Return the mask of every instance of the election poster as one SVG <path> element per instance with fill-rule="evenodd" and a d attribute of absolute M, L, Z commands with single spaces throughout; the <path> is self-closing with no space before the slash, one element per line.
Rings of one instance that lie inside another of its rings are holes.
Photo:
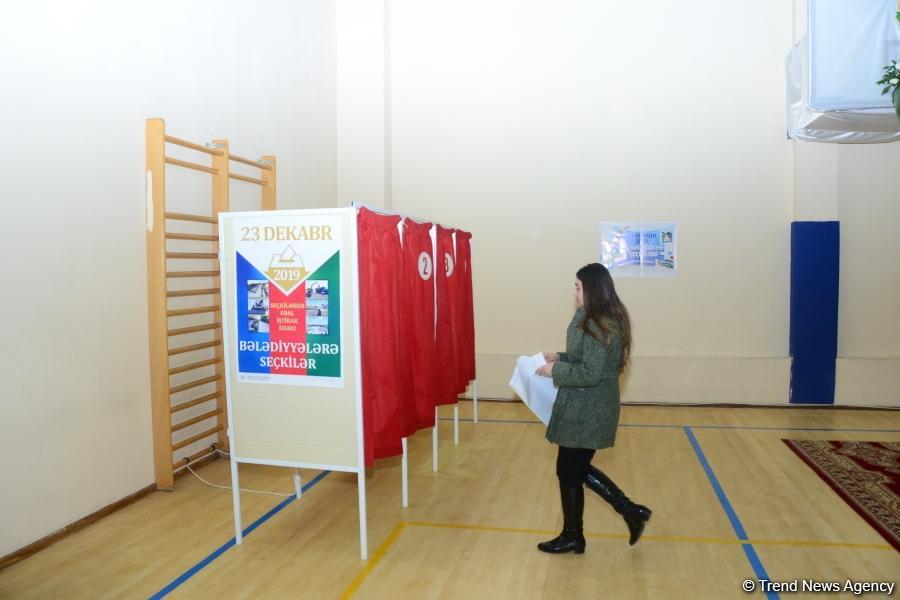
<path fill-rule="evenodd" d="M 242 382 L 327 387 L 343 387 L 342 368 L 341 286 L 343 234 L 340 217 L 332 215 L 298 215 L 289 218 L 263 215 L 233 218 L 232 226 L 235 266 L 235 294 L 237 379 Z"/>
<path fill-rule="evenodd" d="M 614 277 L 627 277 L 650 278 L 674 277 L 678 271 L 677 252 L 677 223 L 657 221 L 641 221 L 637 222 L 600 222 L 598 226 L 599 240 L 599 261 L 606 266 Z"/>

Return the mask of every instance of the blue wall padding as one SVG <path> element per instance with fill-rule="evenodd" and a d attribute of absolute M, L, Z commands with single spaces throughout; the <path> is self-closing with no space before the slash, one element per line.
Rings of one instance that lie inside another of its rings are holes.
<path fill-rule="evenodd" d="M 792 357 L 790 403 L 813 404 L 834 404 L 835 367 L 837 344 L 839 273 L 839 223 L 835 221 L 823 222 L 792 222 L 791 228 L 790 353 Z"/>
<path fill-rule="evenodd" d="M 796 404 L 810 404 L 829 405 L 834 404 L 835 372 L 835 357 L 798 357 L 794 356 L 791 366 L 791 379 L 790 402 Z"/>

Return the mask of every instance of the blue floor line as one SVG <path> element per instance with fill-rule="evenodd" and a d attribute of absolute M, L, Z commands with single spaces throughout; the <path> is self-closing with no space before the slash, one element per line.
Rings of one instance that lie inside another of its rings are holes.
<path fill-rule="evenodd" d="M 233 536 L 231 539 L 170 583 L 160 591 L 151 596 L 149 600 L 157 600 L 163 598 L 181 585 L 237 543 Z M 242 531 L 243 536 L 247 536 L 264 522 L 279 512 L 297 498 L 294 494 L 285 499 Z M 331 472 L 326 470 L 322 472 L 301 488 L 304 493 Z"/>
<path fill-rule="evenodd" d="M 730 522 L 738 539 L 742 541 L 747 542 L 748 537 L 744 528 L 711 467 L 691 428 L 687 426 L 683 428 L 714 490 L 716 495 Z M 771 580 L 751 543 L 744 543 L 742 547 L 758 580 Z M 771 600 L 779 599 L 779 595 L 772 591 L 767 591 L 766 596 Z"/>
<path fill-rule="evenodd" d="M 900 433 L 900 429 L 865 429 L 861 428 L 789 427 L 749 426 L 729 425 L 693 425 L 689 426 L 676 424 L 635 424 L 619 423 L 618 427 L 627 428 L 660 428 L 683 429 L 688 426 L 694 429 L 752 430 L 769 431 L 793 431 L 855 433 L 859 432 L 868 433 Z M 543 424 L 540 420 L 491 419 L 479 418 L 479 422 L 498 423 Z M 439 417 L 440 421 L 453 421 L 453 417 Z M 459 422 L 473 422 L 472 418 L 460 418 Z"/>

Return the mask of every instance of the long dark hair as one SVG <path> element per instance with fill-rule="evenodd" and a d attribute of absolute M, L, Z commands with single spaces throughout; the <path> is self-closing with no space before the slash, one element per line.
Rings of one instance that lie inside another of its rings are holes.
<path fill-rule="evenodd" d="M 585 317 L 580 326 L 587 333 L 596 339 L 596 335 L 589 329 L 589 322 L 593 321 L 600 329 L 602 336 L 601 342 L 605 345 L 609 345 L 611 336 L 614 332 L 620 338 L 622 347 L 622 361 L 620 367 L 620 372 L 624 370 L 629 360 L 631 348 L 631 326 L 628 311 L 617 295 L 612 278 L 606 267 L 598 263 L 591 263 L 578 270 L 576 276 L 582 285 L 583 303 Z"/>

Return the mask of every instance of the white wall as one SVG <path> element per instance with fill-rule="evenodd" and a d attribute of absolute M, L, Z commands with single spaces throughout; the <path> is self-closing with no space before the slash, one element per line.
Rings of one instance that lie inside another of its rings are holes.
<path fill-rule="evenodd" d="M 163 116 L 172 135 L 194 141 L 228 138 L 233 152 L 249 157 L 275 153 L 278 159 L 278 204 L 284 208 L 334 205 L 336 196 L 334 7 L 328 0 L 286 1 L 250 4 L 233 0 L 139 4 L 108 1 L 74 3 L 45 1 L 0 4 L 0 225 L 0 271 L 6 292 L 0 298 L 7 335 L 0 354 L 0 557 L 153 482 L 148 364 L 144 216 L 144 119 Z"/>
<path fill-rule="evenodd" d="M 598 3 L 585 0 L 428 3 L 398 0 L 391 3 L 391 83 L 394 208 L 472 230 L 481 395 L 510 396 L 506 383 L 516 354 L 560 348 L 570 312 L 574 270 L 596 258 L 598 220 L 678 220 L 680 273 L 670 280 L 619 280 L 617 286 L 634 319 L 635 359 L 625 398 L 638 401 L 787 402 L 788 382 L 789 229 L 793 184 L 792 144 L 785 139 L 783 56 L 791 43 L 792 5 L 770 0 L 747 7 L 710 0 L 681 3 Z M 755 386 L 761 379 L 772 383 L 760 389 Z M 763 360 L 743 368 L 749 358 Z"/>
<path fill-rule="evenodd" d="M 606 3 L 566 0 L 365 3 L 361 0 L 243 3 L 235 1 L 160 2 L 139 10 L 123 2 L 0 4 L 0 270 L 7 292 L 0 299 L 8 334 L 0 352 L 0 556 L 146 486 L 153 480 L 147 356 L 143 186 L 144 118 L 166 117 L 170 133 L 196 142 L 224 136 L 242 156 L 278 155 L 279 207 L 334 206 L 357 198 L 473 231 L 480 395 L 507 396 L 506 382 L 516 354 L 560 347 L 571 307 L 573 271 L 595 258 L 597 220 L 671 219 L 679 221 L 681 272 L 673 280 L 622 280 L 617 284 L 635 322 L 635 358 L 624 398 L 639 401 L 786 403 L 788 378 L 789 224 L 792 218 L 840 218 L 842 226 L 838 402 L 899 402 L 900 340 L 897 191 L 890 179 L 900 161 L 900 144 L 804 151 L 785 140 L 783 58 L 802 10 L 777 0 L 746 7 L 710 0 L 681 3 Z"/>
<path fill-rule="evenodd" d="M 848 405 L 900 407 L 900 260 L 900 190 L 897 183 L 900 170 L 900 143 L 872 145 L 845 145 L 839 147 L 836 184 L 841 235 L 838 349 L 835 403 Z"/>

